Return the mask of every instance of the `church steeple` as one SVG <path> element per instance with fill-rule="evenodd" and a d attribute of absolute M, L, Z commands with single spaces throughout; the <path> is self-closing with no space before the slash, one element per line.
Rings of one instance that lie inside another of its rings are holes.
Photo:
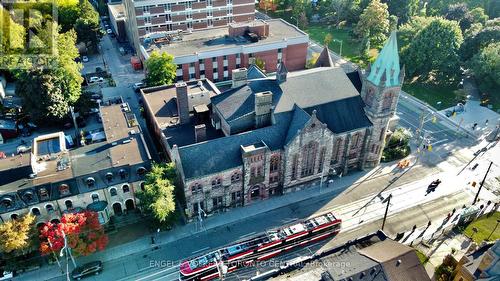
<path fill-rule="evenodd" d="M 393 31 L 382 49 L 373 65 L 371 65 L 370 72 L 367 77 L 367 80 L 378 86 L 382 86 L 381 84 L 384 82 L 382 78 L 385 77 L 385 87 L 401 86 L 400 80 L 401 80 L 400 75 L 404 76 L 400 69 L 397 39 L 396 31 Z"/>

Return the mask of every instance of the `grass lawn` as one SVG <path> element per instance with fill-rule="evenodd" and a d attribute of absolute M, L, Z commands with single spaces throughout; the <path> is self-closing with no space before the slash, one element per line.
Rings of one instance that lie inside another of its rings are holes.
<path fill-rule="evenodd" d="M 360 42 L 350 34 L 350 28 L 336 28 L 332 25 L 309 24 L 307 28 L 302 27 L 299 21 L 299 27 L 309 34 L 310 39 L 318 43 L 323 44 L 325 36 L 330 33 L 334 40 L 342 40 L 342 56 L 348 60 L 358 64 L 363 67 L 367 66 L 368 62 L 363 60 L 360 56 Z M 278 10 L 274 12 L 268 11 L 267 14 L 274 18 L 281 18 L 290 23 L 296 25 L 297 21 L 291 14 L 291 12 L 287 12 L 282 10 Z M 340 42 L 332 41 L 329 45 L 329 49 L 335 53 L 340 54 Z M 374 60 L 378 54 L 378 49 L 374 48 L 369 51 L 370 61 Z"/>
<path fill-rule="evenodd" d="M 428 258 L 425 254 L 418 250 L 415 250 L 418 257 L 422 265 L 424 265 L 428 262 Z"/>
<path fill-rule="evenodd" d="M 439 110 L 440 110 L 456 105 L 465 95 L 463 91 L 450 86 L 448 87 L 431 85 L 416 82 L 409 84 L 403 84 L 403 90 L 409 94 L 423 101 Z M 441 104 L 437 104 L 440 100 Z"/>
<path fill-rule="evenodd" d="M 495 212 L 492 216 L 488 217 L 485 215 L 476 220 L 467 226 L 464 232 L 465 236 L 471 237 L 472 235 L 473 240 L 478 244 L 487 239 L 491 233 L 491 237 L 487 240 L 492 241 L 500 238 L 500 225 L 494 230 L 497 224 L 497 220 L 500 220 L 500 212 Z M 475 234 L 472 230 L 475 227 L 479 231 Z"/>

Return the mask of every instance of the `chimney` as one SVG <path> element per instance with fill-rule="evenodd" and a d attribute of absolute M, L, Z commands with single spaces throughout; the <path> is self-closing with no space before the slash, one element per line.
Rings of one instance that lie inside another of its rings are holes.
<path fill-rule="evenodd" d="M 232 70 L 232 88 L 240 87 L 241 86 L 246 84 L 247 82 L 247 68 L 238 68 L 240 69 L 236 69 Z"/>
<path fill-rule="evenodd" d="M 175 84 L 176 91 L 176 95 L 178 114 L 180 122 L 180 124 L 184 124 L 189 123 L 189 112 L 188 97 L 188 93 L 187 84 L 184 82 L 179 82 Z"/>
<path fill-rule="evenodd" d="M 205 141 L 206 139 L 206 128 L 205 124 L 202 124 L 194 126 L 195 134 L 195 141 L 196 143 Z"/>
<path fill-rule="evenodd" d="M 267 92 L 255 93 L 255 124 L 256 128 L 264 127 L 270 124 L 271 120 L 272 102 L 273 96 L 272 92 L 268 91 Z"/>

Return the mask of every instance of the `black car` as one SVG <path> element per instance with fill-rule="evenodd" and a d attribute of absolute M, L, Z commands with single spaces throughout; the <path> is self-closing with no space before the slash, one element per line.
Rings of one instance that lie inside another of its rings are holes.
<path fill-rule="evenodd" d="M 436 180 L 430 183 L 427 189 L 427 193 L 433 192 L 438 187 L 441 182 L 441 180 L 439 179 Z"/>
<path fill-rule="evenodd" d="M 100 261 L 93 261 L 80 266 L 76 268 L 72 271 L 72 278 L 78 280 L 79 280 L 84 277 L 91 275 L 98 275 L 103 269 L 102 262 Z"/>

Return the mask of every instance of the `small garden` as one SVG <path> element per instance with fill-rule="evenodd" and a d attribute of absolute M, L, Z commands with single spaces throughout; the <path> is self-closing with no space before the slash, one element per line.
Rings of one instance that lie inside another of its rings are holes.
<path fill-rule="evenodd" d="M 500 239 L 500 226 L 498 222 L 500 219 L 500 212 L 495 212 L 495 213 L 487 215 L 482 216 L 468 225 L 465 229 L 463 233 L 467 236 L 471 238 L 475 243 L 479 244 L 483 241 L 495 241 L 496 239 Z"/>
<path fill-rule="evenodd" d="M 407 129 L 402 128 L 398 128 L 390 137 L 383 152 L 382 158 L 382 162 L 389 162 L 397 160 L 404 158 L 410 154 L 411 150 L 409 144 L 410 139 L 412 135 Z"/>

